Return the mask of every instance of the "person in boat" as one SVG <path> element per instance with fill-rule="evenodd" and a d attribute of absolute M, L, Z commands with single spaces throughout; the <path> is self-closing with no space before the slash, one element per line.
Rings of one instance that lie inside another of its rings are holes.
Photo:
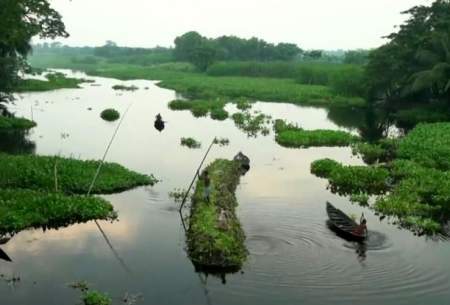
<path fill-rule="evenodd" d="M 202 179 L 204 183 L 204 198 L 209 204 L 210 200 L 211 184 L 211 183 L 208 171 L 204 171 Z"/>
<path fill-rule="evenodd" d="M 156 121 L 162 121 L 162 117 L 159 112 L 156 116 Z"/>
<path fill-rule="evenodd" d="M 360 236 L 367 236 L 367 220 L 364 218 L 362 218 L 361 223 L 353 229 L 352 233 L 353 233 Z"/>

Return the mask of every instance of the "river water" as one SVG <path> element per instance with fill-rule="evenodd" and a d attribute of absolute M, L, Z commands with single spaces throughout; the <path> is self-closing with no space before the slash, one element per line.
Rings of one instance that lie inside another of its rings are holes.
<path fill-rule="evenodd" d="M 234 126 L 233 120 L 217 121 L 206 118 L 195 118 L 189 111 L 170 111 L 166 104 L 177 96 L 174 91 L 157 87 L 155 82 L 141 80 L 122 82 L 114 79 L 90 77 L 96 84 L 83 84 L 81 89 L 64 89 L 51 92 L 21 94 L 10 109 L 18 115 L 34 119 L 39 125 L 28 134 L 0 134 L 0 149 L 11 153 L 24 152 L 46 155 L 61 155 L 84 159 L 100 159 L 118 122 L 110 123 L 100 119 L 99 114 L 103 109 L 112 107 L 122 112 L 132 104 L 107 157 L 107 161 L 118 162 L 137 172 L 154 175 L 162 181 L 152 187 L 142 187 L 118 194 L 105 196 L 119 213 L 119 222 L 99 222 L 126 268 L 119 262 L 93 222 L 48 231 L 32 230 L 22 232 L 0 248 L 10 256 L 13 262 L 0 261 L 0 303 L 7 305 L 79 305 L 79 292 L 67 287 L 70 282 L 85 280 L 94 288 L 106 292 L 118 305 L 125 294 L 139 294 L 143 297 L 137 304 L 260 304 L 448 304 L 450 300 L 450 243 L 416 236 L 376 217 L 370 210 L 351 204 L 347 198 L 334 195 L 326 189 L 327 182 L 310 174 L 310 163 L 317 159 L 329 157 L 346 164 L 363 164 L 361 160 L 352 156 L 350 148 L 286 149 L 275 143 L 273 134 L 251 138 Z M 175 188 L 186 188 L 208 145 L 215 136 L 229 138 L 230 146 L 214 146 L 207 160 L 209 162 L 217 158 L 231 158 L 240 150 L 251 158 L 251 169 L 242 179 L 237 191 L 239 205 L 237 212 L 247 237 L 246 244 L 251 254 L 240 272 L 220 277 L 196 273 L 185 252 L 184 233 L 176 205 L 167 195 Z M 294 106 L 290 104 L 257 102 L 253 108 L 273 117 L 295 122 L 307 129 L 323 128 L 356 131 L 351 122 L 360 120 L 357 113 L 348 117 L 348 122 L 332 122 L 333 114 L 324 109 Z M 330 201 L 349 214 L 359 215 L 365 212 L 371 234 L 366 250 L 336 236 L 326 225 L 325 201 Z M 180 138 L 191 136 L 203 142 L 202 149 L 192 150 L 179 146 Z M 160 112 L 166 122 L 166 129 L 159 133 L 153 126 L 154 116 Z M 124 83 L 140 87 L 136 92 L 113 91 L 111 86 Z M 11 277 L 21 278 L 19 282 L 7 282 Z M 237 111 L 233 105 L 227 105 L 227 111 Z M 74 73 L 79 77 L 87 77 L 80 73 Z"/>

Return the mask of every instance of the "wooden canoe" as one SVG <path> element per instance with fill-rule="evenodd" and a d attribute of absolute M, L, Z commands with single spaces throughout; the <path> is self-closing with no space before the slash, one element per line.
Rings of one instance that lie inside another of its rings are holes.
<path fill-rule="evenodd" d="M 327 202 L 326 206 L 326 210 L 329 218 L 329 223 L 332 228 L 340 235 L 345 238 L 356 241 L 361 241 L 365 240 L 366 236 L 365 235 L 361 235 L 354 233 L 354 229 L 359 225 L 352 219 L 343 212 L 332 205 L 331 203 Z"/>

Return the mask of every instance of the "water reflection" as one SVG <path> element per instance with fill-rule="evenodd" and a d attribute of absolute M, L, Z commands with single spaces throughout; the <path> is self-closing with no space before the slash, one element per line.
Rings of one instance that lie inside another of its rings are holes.
<path fill-rule="evenodd" d="M 29 135 L 27 131 L 19 130 L 0 130 L 0 152 L 3 152 L 11 154 L 34 154 L 36 147 L 36 143 L 28 139 L 28 135 Z"/>

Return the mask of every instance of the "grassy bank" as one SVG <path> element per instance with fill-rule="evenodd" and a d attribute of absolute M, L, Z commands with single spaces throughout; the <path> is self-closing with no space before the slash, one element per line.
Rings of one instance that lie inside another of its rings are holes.
<path fill-rule="evenodd" d="M 432 234 L 443 230 L 442 226 L 450 217 L 450 123 L 436 123 L 434 124 L 420 124 L 405 137 L 399 140 L 397 144 L 389 146 L 389 156 L 394 159 L 388 161 L 383 167 L 377 166 L 344 166 L 332 160 L 327 159 L 315 161 L 311 167 L 311 171 L 318 176 L 328 179 L 332 191 L 347 195 L 378 194 L 372 207 L 379 213 L 395 217 L 400 225 L 418 233 Z M 380 146 L 376 150 L 383 155 L 384 148 Z"/>
<path fill-rule="evenodd" d="M 115 78 L 124 80 L 137 79 L 161 80 L 159 86 L 175 90 L 187 96 L 199 99 L 207 99 L 219 97 L 234 98 L 242 97 L 273 102 L 286 102 L 305 105 L 332 106 L 364 106 L 365 102 L 361 97 L 346 97 L 323 85 L 301 84 L 297 79 L 281 78 L 234 76 L 210 76 L 204 73 L 194 73 L 191 68 L 186 68 L 186 64 L 180 63 L 165 64 L 147 67 L 125 64 L 116 64 L 101 62 L 94 64 L 77 64 L 63 58 L 47 59 L 31 58 L 31 62 L 34 66 L 43 67 L 78 69 L 92 75 Z"/>
<path fill-rule="evenodd" d="M 42 227 L 45 228 L 56 228 L 70 225 L 74 223 L 85 222 L 94 219 L 114 219 L 116 215 L 111 204 L 99 197 L 74 196 L 70 196 L 59 193 L 54 193 L 37 191 L 22 189 L 4 189 L 3 186 L 0 190 L 0 236 L 7 233 L 13 234 L 25 229 Z"/>
<path fill-rule="evenodd" d="M 23 118 L 11 117 L 1 116 L 0 114 L 0 130 L 25 130 L 30 129 L 36 126 L 36 123 L 27 119 Z"/>
<path fill-rule="evenodd" d="M 355 142 L 359 141 L 359 138 L 347 132 L 331 130 L 305 130 L 294 125 L 286 123 L 282 120 L 275 120 L 274 129 L 276 133 L 275 139 L 277 143 L 285 147 L 302 148 L 317 146 L 347 146 Z"/>
<path fill-rule="evenodd" d="M 29 155 L 15 155 L 0 154 L 0 188 L 27 188 L 42 191 L 55 191 L 55 166 L 56 170 L 58 190 L 68 194 L 86 194 L 100 161 L 84 161 L 57 157 L 53 157 Z M 105 163 L 96 182 L 92 191 L 94 193 L 111 193 L 126 190 L 137 186 L 146 185 L 152 185 L 158 181 L 152 176 L 143 175 L 129 170 L 122 166 L 116 163 Z"/>
<path fill-rule="evenodd" d="M 205 267 L 217 267 L 224 268 L 241 267 L 247 256 L 247 251 L 244 244 L 245 236 L 238 219 L 235 213 L 235 209 L 238 204 L 234 193 L 239 181 L 241 173 L 239 163 L 222 159 L 218 159 L 209 165 L 205 170 L 208 171 L 211 182 L 210 202 L 207 202 L 204 197 L 204 183 L 202 179 L 199 179 L 192 200 L 191 213 L 187 235 L 188 252 L 191 259 L 195 264 Z"/>
<path fill-rule="evenodd" d="M 86 80 L 73 78 L 67 78 L 64 74 L 60 73 L 51 73 L 46 75 L 47 81 L 34 79 L 24 79 L 20 80 L 14 91 L 17 92 L 34 92 L 47 91 L 59 89 L 69 88 L 80 88 L 80 84 L 87 81 Z"/>

